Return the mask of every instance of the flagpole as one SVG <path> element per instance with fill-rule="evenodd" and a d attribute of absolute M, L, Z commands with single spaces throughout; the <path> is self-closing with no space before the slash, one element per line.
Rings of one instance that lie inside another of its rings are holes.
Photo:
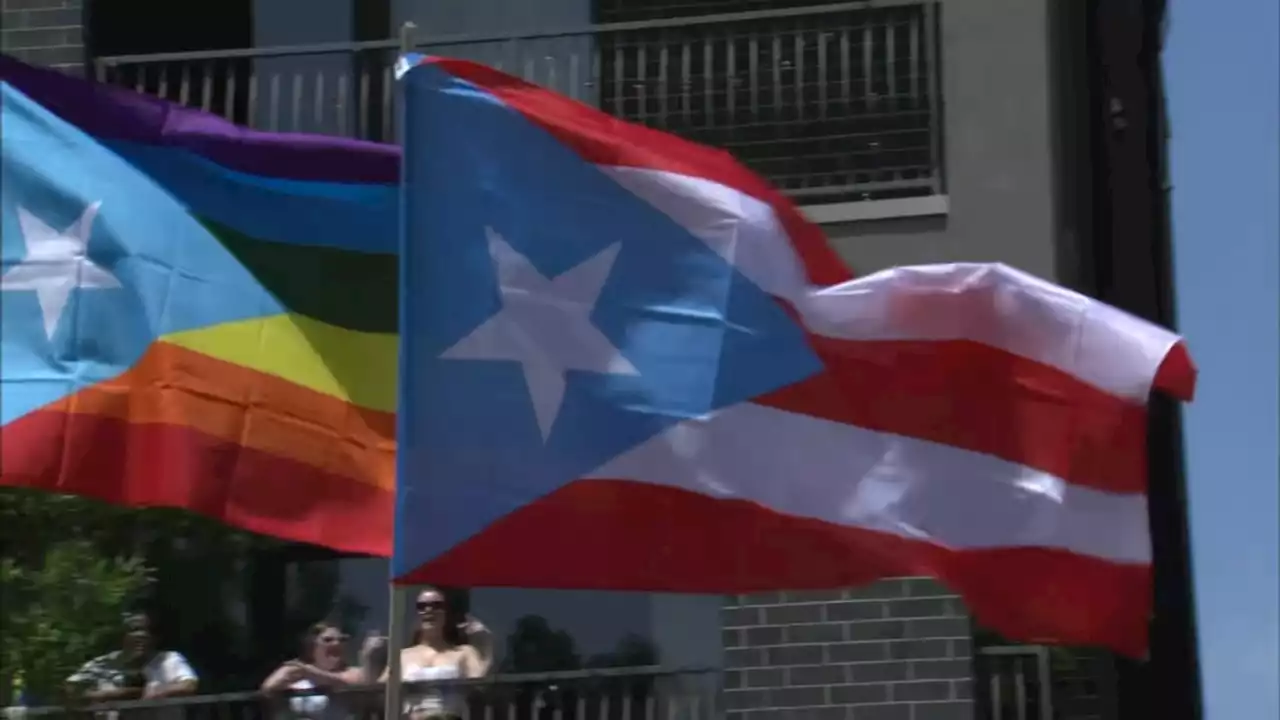
<path fill-rule="evenodd" d="M 389 581 L 390 590 L 387 645 L 388 651 L 387 678 L 384 701 L 384 720 L 396 720 L 402 713 L 402 675 L 401 654 L 405 641 L 405 620 L 407 608 L 407 596 L 412 588 L 399 586 Z M 406 22 L 400 27 L 399 50 L 401 55 L 411 52 L 415 46 L 414 34 L 417 26 L 412 22 Z M 400 288 L 401 294 L 405 288 Z M 397 470 L 401 464 L 397 463 Z"/>
<path fill-rule="evenodd" d="M 406 600 L 409 588 L 391 584 L 390 589 L 388 632 L 387 645 L 388 649 L 387 680 L 385 688 L 384 707 L 384 720 L 394 720 L 400 716 L 402 691 L 401 652 L 404 646 L 405 630 Z"/>

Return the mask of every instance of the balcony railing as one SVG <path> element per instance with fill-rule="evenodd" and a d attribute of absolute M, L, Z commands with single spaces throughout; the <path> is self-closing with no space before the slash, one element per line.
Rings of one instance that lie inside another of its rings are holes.
<path fill-rule="evenodd" d="M 867 0 L 803 7 L 602 24 L 581 28 L 521 33 L 420 38 L 414 45 L 419 52 L 466 58 L 492 65 L 621 117 L 728 150 L 783 189 L 807 203 L 938 194 L 942 193 L 941 104 L 938 89 L 936 0 Z M 261 129 L 329 133 L 390 142 L 395 138 L 391 68 L 400 43 L 390 41 L 96 58 L 97 77 L 220 114 Z"/>
<path fill-rule="evenodd" d="M 481 680 L 405 684 L 404 692 L 455 694 L 466 698 L 459 706 L 460 720 L 716 720 L 719 673 L 707 670 L 664 670 L 653 668 L 629 668 L 625 669 L 497 676 Z M 268 694 L 254 692 L 115 703 L 75 708 L 47 707 L 3 709 L 7 720 L 184 720 L 383 720 L 383 688 L 369 686 L 325 693 L 313 691 Z"/>

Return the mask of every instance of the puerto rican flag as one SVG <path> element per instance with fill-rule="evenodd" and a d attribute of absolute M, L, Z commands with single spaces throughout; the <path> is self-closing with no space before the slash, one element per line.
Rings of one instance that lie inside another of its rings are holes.
<path fill-rule="evenodd" d="M 1137 656 L 1145 651 L 1151 602 L 1151 549 L 1146 508 L 1146 404 L 1153 387 L 1190 400 L 1196 373 L 1178 337 L 1165 329 L 997 263 L 903 267 L 855 279 L 821 235 L 784 197 L 725 153 L 631 124 L 489 68 L 465 61 L 406 56 L 399 73 L 405 99 L 399 473 L 393 577 L 399 583 L 724 593 L 844 587 L 892 576 L 933 575 L 963 596 L 979 621 L 1013 639 L 1103 645 Z"/>

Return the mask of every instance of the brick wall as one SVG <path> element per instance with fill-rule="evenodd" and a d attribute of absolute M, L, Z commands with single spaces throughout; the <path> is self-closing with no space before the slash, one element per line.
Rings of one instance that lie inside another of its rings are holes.
<path fill-rule="evenodd" d="M 846 591 L 774 593 L 738 597 L 727 601 L 722 614 L 725 651 L 725 705 L 731 720 L 974 720 L 972 626 L 958 597 L 928 579 L 898 579 Z"/>
<path fill-rule="evenodd" d="M 0 51 L 30 63 L 78 72 L 82 70 L 85 57 L 83 38 L 83 0 L 0 0 Z"/>

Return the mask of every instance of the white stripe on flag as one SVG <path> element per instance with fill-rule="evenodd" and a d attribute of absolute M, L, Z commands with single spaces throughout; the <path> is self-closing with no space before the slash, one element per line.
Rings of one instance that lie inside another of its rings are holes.
<path fill-rule="evenodd" d="M 1113 494 L 1068 483 L 1056 477 L 979 453 L 751 404 L 740 404 L 699 420 L 685 421 L 595 470 L 586 479 L 630 480 L 679 488 L 708 496 L 752 501 L 777 512 L 924 541 L 955 550 L 1032 547 L 1064 550 L 1120 563 L 1147 564 L 1150 560 L 1145 495 Z"/>

